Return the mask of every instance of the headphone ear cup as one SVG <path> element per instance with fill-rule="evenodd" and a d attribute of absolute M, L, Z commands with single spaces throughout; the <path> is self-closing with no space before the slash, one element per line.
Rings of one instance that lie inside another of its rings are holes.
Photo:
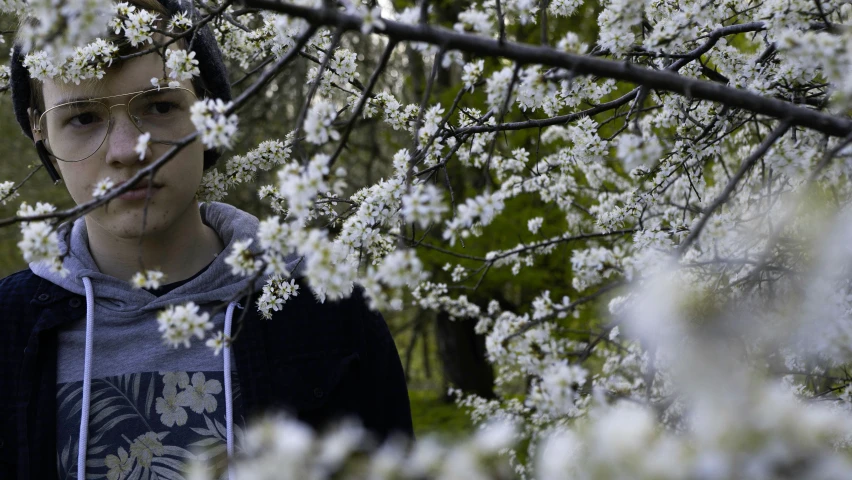
<path fill-rule="evenodd" d="M 40 140 L 35 143 L 37 152 L 42 164 L 47 171 L 53 181 L 54 185 L 60 182 L 61 178 L 50 159 L 50 156 L 44 144 L 43 140 Z"/>

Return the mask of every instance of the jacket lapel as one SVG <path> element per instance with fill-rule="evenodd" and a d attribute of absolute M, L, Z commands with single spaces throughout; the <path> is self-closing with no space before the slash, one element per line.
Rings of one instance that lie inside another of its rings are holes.
<path fill-rule="evenodd" d="M 37 315 L 28 339 L 17 380 L 17 412 L 19 439 L 21 446 L 19 453 L 19 478 L 56 478 L 56 463 L 44 460 L 46 452 L 55 452 L 56 396 L 57 327 L 75 320 L 86 309 L 80 297 L 46 280 L 42 279 L 30 303 Z"/>

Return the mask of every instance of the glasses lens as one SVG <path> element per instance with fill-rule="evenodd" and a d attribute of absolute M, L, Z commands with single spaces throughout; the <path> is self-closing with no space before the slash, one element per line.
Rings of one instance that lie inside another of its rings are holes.
<path fill-rule="evenodd" d="M 196 102 L 196 97 L 189 90 L 162 88 L 158 91 L 153 90 L 139 94 L 131 99 L 128 106 L 132 120 L 142 132 L 150 132 L 152 141 L 158 141 L 173 142 L 193 132 L 195 129 L 191 120 L 190 108 Z"/>
<path fill-rule="evenodd" d="M 80 161 L 94 154 L 102 144 L 108 130 L 109 122 L 109 110 L 102 104 L 95 102 L 75 102 L 47 111 L 41 118 L 42 125 L 50 152 L 59 159 L 66 161 Z"/>

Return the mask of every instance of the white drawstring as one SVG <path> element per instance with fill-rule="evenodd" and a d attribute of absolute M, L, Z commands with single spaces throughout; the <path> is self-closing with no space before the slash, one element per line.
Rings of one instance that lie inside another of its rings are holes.
<path fill-rule="evenodd" d="M 83 389 L 82 407 L 78 449 L 77 479 L 86 480 L 86 462 L 90 406 L 91 372 L 93 346 L 94 296 L 91 281 L 88 277 L 83 277 L 86 299 L 86 328 L 84 362 Z M 230 345 L 226 344 L 224 348 L 224 366 L 223 370 L 225 387 L 226 425 L 226 435 L 227 455 L 230 460 L 233 456 L 233 408 L 231 378 L 231 352 Z M 231 302 L 228 306 L 225 319 L 224 331 L 225 337 L 230 338 L 234 308 L 238 306 L 238 302 Z M 228 476 L 229 480 L 234 478 L 232 462 L 228 463 Z"/>
<path fill-rule="evenodd" d="M 233 457 L 233 407 L 231 377 L 231 350 L 229 342 L 232 326 L 232 321 L 234 308 L 238 306 L 237 302 L 231 302 L 228 306 L 226 313 L 224 326 L 225 344 L 223 353 L 224 361 L 223 371 L 225 388 L 226 441 L 228 462 L 228 479 L 233 480 L 235 477 L 233 471 L 233 463 L 230 461 Z"/>
<path fill-rule="evenodd" d="M 91 280 L 87 277 L 82 277 L 86 296 L 86 333 L 85 342 L 82 409 L 79 437 L 77 475 L 77 479 L 85 480 L 87 446 L 88 438 L 88 425 L 90 405 L 91 374 L 94 313 L 94 298 Z"/>

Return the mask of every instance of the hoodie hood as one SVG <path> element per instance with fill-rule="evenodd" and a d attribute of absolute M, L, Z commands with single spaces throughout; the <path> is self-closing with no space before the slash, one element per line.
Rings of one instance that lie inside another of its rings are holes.
<path fill-rule="evenodd" d="M 82 217 L 71 223 L 63 224 L 58 230 L 60 253 L 67 254 L 62 265 L 70 272 L 64 277 L 50 269 L 46 263 L 34 262 L 29 265 L 35 274 L 75 294 L 85 295 L 83 278 L 88 277 L 94 286 L 95 302 L 98 308 L 109 312 L 110 316 L 138 316 L 141 311 L 159 310 L 172 304 L 194 302 L 199 305 L 233 299 L 252 282 L 251 277 L 232 275 L 231 267 L 224 262 L 231 250 L 234 242 L 248 238 L 255 239 L 250 248 L 256 253 L 259 249 L 256 238 L 259 222 L 255 216 L 225 203 L 212 202 L 199 204 L 202 221 L 217 232 L 225 247 L 202 274 L 183 285 L 159 297 L 143 289 L 136 288 L 126 279 L 119 279 L 100 272 L 90 252 L 85 221 Z M 259 291 L 265 282 L 265 276 L 261 275 L 253 282 L 252 292 Z M 298 256 L 292 255 L 286 258 L 287 265 L 293 267 L 298 261 Z"/>

